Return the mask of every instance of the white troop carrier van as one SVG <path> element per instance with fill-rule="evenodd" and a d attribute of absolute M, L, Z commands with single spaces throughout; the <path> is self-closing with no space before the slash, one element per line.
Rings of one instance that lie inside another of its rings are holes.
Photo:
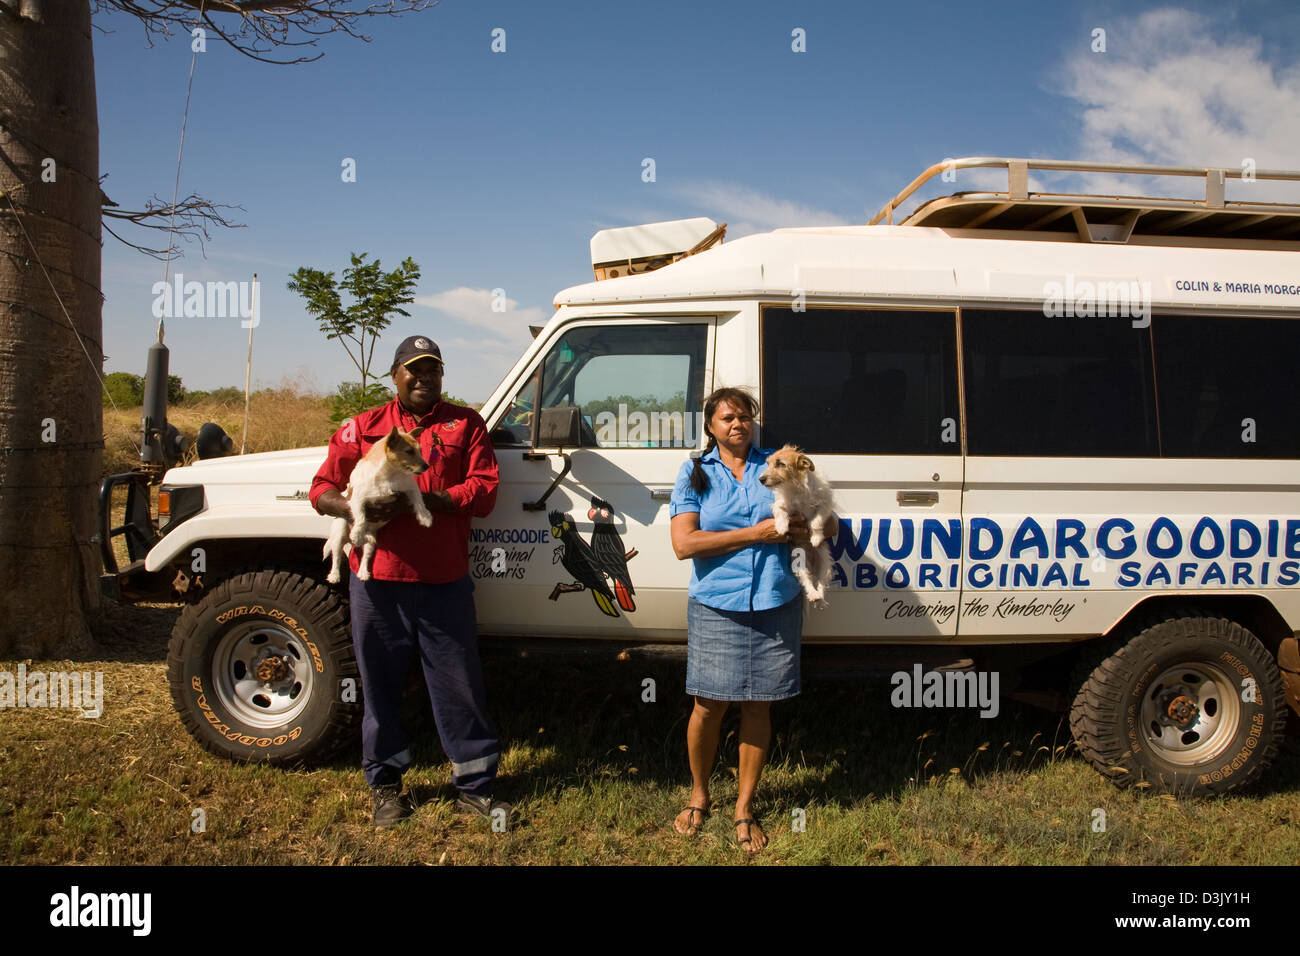
<path fill-rule="evenodd" d="M 596 281 L 558 293 L 555 314 L 483 406 L 502 474 L 495 512 L 474 524 L 469 551 L 482 633 L 683 643 L 689 570 L 670 549 L 668 502 L 676 474 L 691 449 L 701 448 L 703 398 L 718 385 L 751 386 L 761 402 L 758 446 L 798 443 L 833 482 L 840 519 L 829 608 L 805 614 L 806 644 L 875 645 L 899 659 L 963 661 L 967 671 L 921 682 L 961 690 L 979 669 L 1055 673 L 1080 753 L 1115 782 L 1190 794 L 1228 791 L 1258 779 L 1279 747 L 1290 707 L 1300 703 L 1300 407 L 1290 390 L 1300 343 L 1300 206 L 1225 200 L 1224 182 L 1241 170 L 975 158 L 932 166 L 866 226 L 789 228 L 721 244 L 724 227 L 701 219 L 603 231 L 591 240 Z M 169 673 L 177 709 L 206 748 L 238 759 L 298 760 L 332 750 L 353 731 L 360 705 L 339 695 L 340 681 L 354 674 L 343 589 L 327 587 L 319 549 L 330 525 L 304 498 L 324 448 L 198 462 L 166 473 L 170 513 L 127 581 L 160 575 L 191 600 L 173 635 Z M 1194 200 L 1030 193 L 1032 169 L 1200 177 L 1207 194 Z M 1007 170 L 1008 189 L 935 198 L 895 225 L 893 211 L 927 180 L 946 171 L 991 166 Z M 566 568 L 565 546 L 602 537 L 625 552 L 625 567 Z M 1254 190 L 1300 173 L 1256 171 Z M 195 548 L 205 555 L 204 574 L 193 573 Z"/>

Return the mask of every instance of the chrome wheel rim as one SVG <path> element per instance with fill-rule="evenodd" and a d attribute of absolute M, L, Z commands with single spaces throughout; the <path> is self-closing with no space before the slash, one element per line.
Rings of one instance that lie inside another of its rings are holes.
<path fill-rule="evenodd" d="M 1226 749 L 1236 734 L 1241 717 L 1241 702 L 1236 682 L 1218 666 L 1202 662 L 1193 662 L 1166 668 L 1150 685 L 1143 698 L 1139 717 L 1144 739 L 1151 751 L 1167 762 L 1181 766 L 1199 765 L 1214 759 Z"/>
<path fill-rule="evenodd" d="M 261 729 L 276 728 L 296 718 L 305 708 L 311 696 L 314 678 L 311 656 L 302 638 L 283 627 L 262 622 L 250 623 L 232 629 L 221 639 L 213 655 L 213 679 L 216 695 L 225 708 L 245 724 Z"/>

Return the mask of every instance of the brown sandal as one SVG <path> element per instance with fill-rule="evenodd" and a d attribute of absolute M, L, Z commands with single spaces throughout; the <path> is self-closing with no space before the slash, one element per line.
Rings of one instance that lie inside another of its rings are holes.
<path fill-rule="evenodd" d="M 687 806 L 683 811 L 691 811 L 690 821 L 687 825 L 688 832 L 676 831 L 685 836 L 693 836 L 697 835 L 710 814 L 709 809 L 691 806 Z M 695 824 L 695 814 L 700 814 L 700 823 Z"/>
<path fill-rule="evenodd" d="M 737 843 L 747 852 L 751 853 L 758 852 L 749 846 L 752 842 L 751 827 L 757 824 L 753 818 L 741 818 L 734 821 L 735 826 L 745 825 L 746 829 L 744 838 L 737 836 Z"/>

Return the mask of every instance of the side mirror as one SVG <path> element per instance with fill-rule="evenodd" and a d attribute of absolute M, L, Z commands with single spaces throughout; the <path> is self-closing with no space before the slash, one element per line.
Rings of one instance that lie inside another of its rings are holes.
<path fill-rule="evenodd" d="M 220 426 L 208 421 L 200 427 L 195 444 L 197 449 L 198 457 L 203 460 L 220 457 L 230 454 L 233 447 L 233 441 Z"/>
<path fill-rule="evenodd" d="M 523 502 L 522 506 L 525 511 L 540 511 L 545 509 L 547 499 L 571 470 L 571 458 L 563 449 L 580 447 L 582 438 L 581 427 L 581 411 L 579 406 L 557 406 L 542 409 L 538 421 L 537 437 L 535 447 L 556 447 L 563 462 L 563 468 L 537 501 Z M 544 460 L 549 456 L 535 452 L 525 453 L 525 460 Z"/>
<path fill-rule="evenodd" d="M 557 406 L 542 409 L 540 416 L 536 442 L 538 447 L 576 448 L 581 446 L 581 412 L 579 406 Z"/>

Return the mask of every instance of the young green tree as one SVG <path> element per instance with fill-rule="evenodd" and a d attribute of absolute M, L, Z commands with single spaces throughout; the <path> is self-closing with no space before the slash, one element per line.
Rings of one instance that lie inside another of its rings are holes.
<path fill-rule="evenodd" d="M 383 273 L 380 261 L 367 262 L 367 253 L 351 253 L 351 265 L 343 270 L 341 282 L 336 282 L 334 273 L 302 266 L 293 273 L 286 287 L 306 298 L 306 310 L 316 317 L 327 338 L 339 340 L 360 374 L 360 382 L 355 387 L 345 383 L 333 398 L 334 416 L 337 421 L 388 399 L 389 393 L 378 376 L 370 371 L 378 338 L 390 324 L 392 315 L 410 316 L 401 306 L 413 302 L 415 285 L 420 276 L 419 266 L 409 256 L 393 272 Z M 339 290 L 348 294 L 353 301 L 344 308 Z"/>

